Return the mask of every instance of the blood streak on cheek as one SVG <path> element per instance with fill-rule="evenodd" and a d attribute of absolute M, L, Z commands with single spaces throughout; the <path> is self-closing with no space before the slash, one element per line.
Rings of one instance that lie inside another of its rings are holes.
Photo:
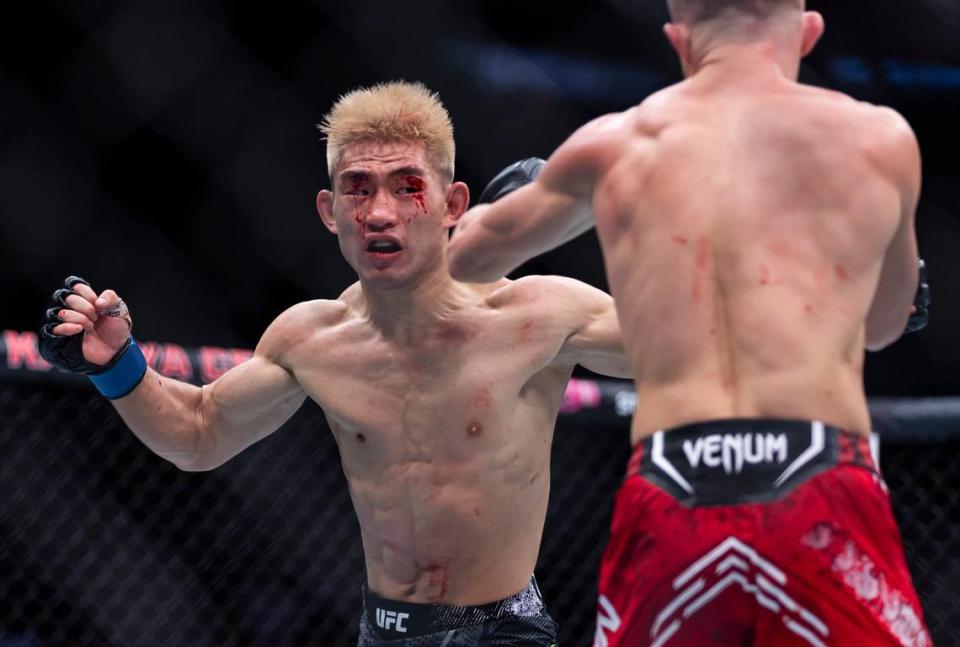
<path fill-rule="evenodd" d="M 410 187 L 419 192 L 419 193 L 412 195 L 413 199 L 417 202 L 420 208 L 425 215 L 427 212 L 427 208 L 425 202 L 425 196 L 426 190 L 425 183 L 421 178 L 414 176 L 406 176 L 405 180 L 409 185 Z"/>
<path fill-rule="evenodd" d="M 365 230 L 366 226 L 363 220 L 362 215 L 361 206 L 358 201 L 355 201 L 354 219 L 356 223 L 361 225 L 361 231 Z M 363 190 L 364 178 L 355 177 L 351 179 L 351 189 L 354 193 Z"/>

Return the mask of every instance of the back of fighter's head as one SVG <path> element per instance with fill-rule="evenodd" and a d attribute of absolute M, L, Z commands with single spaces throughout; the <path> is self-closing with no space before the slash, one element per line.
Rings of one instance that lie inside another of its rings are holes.
<path fill-rule="evenodd" d="M 680 58 L 687 76 L 697 72 L 712 51 L 727 45 L 753 45 L 764 43 L 773 45 L 778 61 L 786 76 L 796 78 L 800 59 L 810 53 L 824 32 L 824 21 L 818 12 L 806 11 L 806 0 L 667 0 L 672 22 L 665 26 L 665 35 Z"/>
<path fill-rule="evenodd" d="M 759 19 L 763 20 L 776 18 L 792 11 L 798 11 L 802 12 L 805 8 L 805 0 L 666 0 L 673 21 L 691 24 L 713 21 L 722 18 L 732 19 L 741 18 Z"/>

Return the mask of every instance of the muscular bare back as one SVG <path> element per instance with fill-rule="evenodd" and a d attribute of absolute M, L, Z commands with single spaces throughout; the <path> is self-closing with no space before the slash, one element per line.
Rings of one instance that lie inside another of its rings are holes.
<path fill-rule="evenodd" d="M 631 434 L 636 448 L 615 505 L 610 541 L 601 564 L 596 644 L 623 646 L 645 644 L 749 644 L 762 634 L 770 644 L 864 644 L 929 642 L 899 545 L 892 516 L 863 437 L 870 425 L 862 383 L 863 350 L 881 348 L 903 335 L 916 293 L 918 321 L 924 316 L 913 222 L 919 188 L 919 154 L 909 126 L 895 113 L 794 83 L 800 60 L 823 33 L 823 18 L 798 0 L 762 3 L 670 0 L 671 22 L 663 28 L 688 78 L 625 113 L 599 118 L 570 137 L 535 175 L 516 167 L 529 183 L 494 203 L 473 208 L 462 220 L 463 231 L 451 246 L 450 267 L 458 280 L 490 279 L 596 225 L 639 395 Z M 885 611 L 873 613 L 821 542 L 809 542 L 810 527 L 834 527 L 847 548 L 874 554 L 906 605 L 905 620 Z M 733 551 L 755 563 L 712 583 L 712 562 Z M 771 467 L 752 471 L 723 450 L 752 442 L 755 462 Z M 760 555 L 783 589 L 750 574 Z M 784 468 L 769 453 L 774 429 L 782 439 Z M 846 458 L 830 457 L 826 442 L 855 448 Z M 785 484 L 816 457 L 822 462 L 792 485 Z M 802 608 L 807 627 L 781 613 Z M 776 590 L 781 606 L 757 592 Z"/>
<path fill-rule="evenodd" d="M 865 326 L 878 286 L 885 254 L 911 207 L 901 185 L 905 137 L 913 144 L 909 129 L 897 115 L 831 92 L 800 86 L 785 79 L 734 83 L 697 77 L 654 96 L 634 110 L 596 122 L 571 139 L 574 148 L 594 146 L 606 165 L 594 188 L 593 206 L 610 281 L 637 381 L 639 411 L 634 421 L 634 441 L 654 431 L 698 420 L 740 417 L 819 419 L 866 434 L 870 427 L 861 381 Z"/>

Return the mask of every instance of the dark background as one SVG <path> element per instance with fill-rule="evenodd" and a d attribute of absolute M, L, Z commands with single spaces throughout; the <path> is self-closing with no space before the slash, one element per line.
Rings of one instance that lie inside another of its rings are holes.
<path fill-rule="evenodd" d="M 680 77 L 678 67 L 659 30 L 666 17 L 662 0 L 616 0 L 570 3 L 499 0 L 248 2 L 217 0 L 59 0 L 4 4 L 0 18 L 0 328 L 35 329 L 47 296 L 68 273 L 117 289 L 132 307 L 140 339 L 252 348 L 268 321 L 297 300 L 334 297 L 355 278 L 313 210 L 314 196 L 326 183 L 324 148 L 314 127 L 338 95 L 360 85 L 398 78 L 422 81 L 441 94 L 456 124 L 459 175 L 477 194 L 487 179 L 516 158 L 548 154 L 584 120 L 628 107 Z M 316 406 L 308 403 L 285 429 L 211 474 L 184 474 L 147 451 L 89 386 L 8 379 L 0 393 L 0 643 L 13 646 L 355 645 L 357 593 L 362 577 L 358 533 L 333 444 Z M 826 15 L 828 34 L 803 69 L 803 79 L 897 108 L 914 124 L 925 156 L 925 190 L 918 219 L 920 247 L 929 264 L 935 299 L 931 327 L 868 359 L 867 384 L 871 396 L 960 394 L 960 346 L 952 342 L 960 317 L 952 295 L 960 285 L 956 118 L 960 113 L 960 5 L 955 0 L 810 2 Z M 612 496 L 627 453 L 625 430 L 582 416 L 561 416 L 553 453 L 553 488 L 541 558 L 541 584 L 568 644 L 586 644 L 594 628 L 596 568 L 605 539 Z M 921 414 L 887 424 L 901 431 L 884 450 L 884 466 L 911 567 L 937 645 L 958 644 L 960 545 L 958 441 L 930 442 L 945 435 L 957 439 L 957 416 L 935 411 L 926 417 L 943 435 L 919 434 Z M 567 274 L 605 287 L 598 245 L 589 235 L 528 264 L 522 271 Z"/>
<path fill-rule="evenodd" d="M 315 126 L 338 95 L 359 85 L 399 78 L 422 81 L 441 95 L 454 119 L 458 147 L 457 176 L 478 191 L 505 164 L 530 155 L 547 156 L 576 126 L 602 113 L 623 109 L 679 78 L 679 69 L 659 30 L 667 15 L 661 0 L 616 0 L 569 3 L 500 0 L 243 2 L 222 0 L 58 0 L 5 4 L 0 17 L 0 313 L 0 328 L 34 329 L 47 296 L 68 273 L 84 275 L 99 289 L 113 287 L 130 303 L 140 337 L 181 343 L 252 347 L 267 324 L 286 307 L 303 299 L 336 297 L 354 276 L 314 211 L 314 194 L 326 185 L 324 148 Z M 930 328 L 902 341 L 867 362 L 867 387 L 871 395 L 941 395 L 958 393 L 960 345 L 950 343 L 960 315 L 952 297 L 960 281 L 954 254 L 959 238 L 955 121 L 960 109 L 960 6 L 953 0 L 925 0 L 917 2 L 810 2 L 827 17 L 828 35 L 804 67 L 803 79 L 899 109 L 915 126 L 925 157 L 925 190 L 918 220 L 920 248 L 928 260 L 935 301 Z M 590 234 L 525 266 L 520 272 L 564 273 L 606 287 L 597 242 Z"/>

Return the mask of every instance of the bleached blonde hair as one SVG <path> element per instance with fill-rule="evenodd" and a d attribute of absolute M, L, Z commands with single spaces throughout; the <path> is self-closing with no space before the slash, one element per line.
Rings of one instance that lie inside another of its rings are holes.
<path fill-rule="evenodd" d="M 452 180 L 454 172 L 455 146 L 451 118 L 437 95 L 420 83 L 395 81 L 364 88 L 358 88 L 340 97 L 318 126 L 327 141 L 327 159 L 328 171 L 331 176 L 339 163 L 345 147 L 357 141 L 368 140 L 391 142 L 406 141 L 418 141 L 424 144 L 431 160 L 448 180 Z"/>

